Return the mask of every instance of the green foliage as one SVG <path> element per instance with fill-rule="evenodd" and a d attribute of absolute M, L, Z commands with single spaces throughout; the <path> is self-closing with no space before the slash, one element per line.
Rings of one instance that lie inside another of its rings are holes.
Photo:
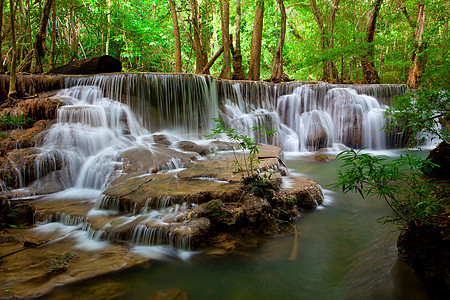
<path fill-rule="evenodd" d="M 448 116 L 450 109 L 450 92 L 447 90 L 442 90 L 434 88 L 428 89 L 420 89 L 414 92 L 405 94 L 404 96 L 395 98 L 392 102 L 392 107 L 387 109 L 386 117 L 390 119 L 390 123 L 386 126 L 387 130 L 392 131 L 395 129 L 402 128 L 401 134 L 406 132 L 410 134 L 413 142 L 422 142 L 436 138 L 449 142 L 449 133 L 446 127 L 441 125 L 448 122 Z"/>
<path fill-rule="evenodd" d="M 31 123 L 35 122 L 35 120 L 31 118 L 23 116 L 23 112 L 20 114 L 16 116 L 10 116 L 6 110 L 5 110 L 3 115 L 0 115 L 0 128 L 7 129 L 13 129 L 26 127 L 30 125 Z"/>
<path fill-rule="evenodd" d="M 357 151 L 353 150 L 349 150 L 340 153 L 336 158 L 343 161 L 342 170 L 337 171 L 339 177 L 338 182 L 331 185 L 335 190 L 340 190 L 344 193 L 353 192 L 357 192 L 364 198 L 372 196 L 379 198 L 384 199 L 396 215 L 395 216 L 382 218 L 383 221 L 396 222 L 396 223 L 405 224 L 411 221 L 421 222 L 446 211 L 446 206 L 438 195 L 441 193 L 441 187 L 431 182 L 423 177 L 422 170 L 428 170 L 434 167 L 434 164 L 415 155 L 411 155 L 407 154 L 398 158 L 391 160 L 384 156 L 374 156 Z"/>
<path fill-rule="evenodd" d="M 211 130 L 212 133 L 203 137 L 208 138 L 217 138 L 224 133 L 229 140 L 229 141 L 237 145 L 238 149 L 242 150 L 243 158 L 239 159 L 237 154 L 233 147 L 233 152 L 235 159 L 232 161 L 236 168 L 234 172 L 242 175 L 242 182 L 245 189 L 249 190 L 267 188 L 272 180 L 272 173 L 264 174 L 259 174 L 258 165 L 261 161 L 258 157 L 259 151 L 257 140 L 250 137 L 244 134 L 238 134 L 236 129 L 231 128 L 220 118 L 212 118 L 216 123 L 215 127 Z M 251 129 L 260 133 L 256 137 L 261 137 L 273 134 L 276 132 L 271 130 L 269 131 L 262 126 L 256 126 Z"/>

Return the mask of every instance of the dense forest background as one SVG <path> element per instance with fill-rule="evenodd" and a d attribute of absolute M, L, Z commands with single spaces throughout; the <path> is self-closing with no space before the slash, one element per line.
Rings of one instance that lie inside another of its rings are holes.
<path fill-rule="evenodd" d="M 74 60 L 108 54 L 121 60 L 124 71 L 208 73 L 223 78 L 283 81 L 288 79 L 303 80 L 320 80 L 343 83 L 406 83 L 415 86 L 425 79 L 431 81 L 448 81 L 450 76 L 448 23 L 450 15 L 450 4 L 448 0 L 364 0 L 360 1 L 332 0 L 230 0 L 30 0 L 0 0 L 1 14 L 0 68 L 2 72 L 10 72 L 13 64 L 17 72 L 42 72 Z M 17 61 L 14 65 L 12 59 L 14 52 Z"/>

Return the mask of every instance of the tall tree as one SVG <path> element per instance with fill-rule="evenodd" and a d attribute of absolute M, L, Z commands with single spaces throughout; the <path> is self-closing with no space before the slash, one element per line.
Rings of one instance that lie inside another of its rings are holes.
<path fill-rule="evenodd" d="M 240 80 L 244 79 L 244 76 L 242 66 L 241 40 L 241 4 L 240 0 L 236 0 L 236 9 L 235 32 L 235 41 L 236 47 L 234 50 L 232 47 L 233 59 L 233 73 L 232 78 L 236 80 Z"/>
<path fill-rule="evenodd" d="M 196 55 L 196 69 L 195 73 L 200 74 L 207 63 L 207 54 L 205 50 L 204 45 L 202 45 L 201 32 L 201 27 L 199 22 L 198 11 L 198 7 L 197 0 L 189 0 L 189 6 L 191 10 L 191 19 L 193 31 L 193 45 L 194 51 Z"/>
<path fill-rule="evenodd" d="M 181 41 L 179 27 L 178 23 L 178 19 L 175 2 L 174 0 L 169 0 L 170 10 L 172 19 L 174 34 L 174 46 L 175 46 L 174 50 L 175 68 L 175 72 L 180 73 L 182 72 L 181 51 Z"/>
<path fill-rule="evenodd" d="M 257 81 L 260 80 L 260 61 L 261 57 L 262 35 L 263 26 L 264 4 L 264 0 L 257 0 L 255 9 L 253 30 L 251 43 L 249 69 L 248 75 L 248 79 Z"/>
<path fill-rule="evenodd" d="M 333 49 L 334 45 L 334 23 L 336 14 L 339 6 L 340 0 L 333 0 L 327 20 L 327 21 L 324 25 L 323 19 L 323 15 L 318 6 L 316 0 L 310 0 L 310 5 L 312 10 L 318 26 L 319 34 L 321 37 L 321 48 L 323 56 L 327 50 Z M 322 59 L 323 67 L 322 76 L 322 80 L 327 81 L 337 81 L 338 77 L 337 70 L 333 60 L 328 58 Z"/>
<path fill-rule="evenodd" d="M 363 56 L 361 62 L 363 70 L 364 82 L 370 84 L 380 83 L 380 79 L 377 72 L 375 68 L 374 59 L 374 49 L 373 40 L 374 38 L 377 19 L 381 6 L 383 0 L 374 0 L 374 7 L 373 12 L 370 18 L 369 18 L 366 35 L 366 41 L 368 49 L 366 53 Z"/>
<path fill-rule="evenodd" d="M 55 57 L 56 46 L 57 30 L 56 24 L 57 10 L 57 0 L 55 0 L 54 3 L 52 12 L 51 23 L 51 37 L 50 56 L 50 69 L 54 68 L 56 64 Z"/>
<path fill-rule="evenodd" d="M 51 9 L 55 0 L 47 0 L 45 4 L 44 8 L 42 12 L 39 26 L 39 30 L 36 36 L 34 44 L 31 64 L 30 73 L 41 73 L 43 70 L 42 58 L 43 59 L 45 55 L 44 45 L 45 39 L 45 34 L 50 14 Z"/>
<path fill-rule="evenodd" d="M 397 3 L 401 11 L 404 15 L 411 29 L 414 30 L 413 38 L 414 42 L 413 41 L 414 49 L 411 58 L 411 65 L 408 76 L 407 84 L 413 87 L 417 87 L 421 80 L 422 75 L 424 71 L 426 58 L 425 59 L 424 51 L 426 47 L 422 36 L 424 31 L 425 15 L 425 10 L 426 4 L 422 1 L 418 1 L 418 7 L 417 16 L 415 22 L 408 12 L 406 8 L 401 0 L 396 0 Z"/>
<path fill-rule="evenodd" d="M 229 0 L 220 0 L 222 6 L 221 13 L 222 35 L 222 47 L 224 48 L 223 57 L 223 64 L 221 73 L 219 78 L 226 79 L 232 79 L 231 68 L 230 43 L 229 24 Z"/>
<path fill-rule="evenodd" d="M 426 45 L 423 40 L 424 27 L 425 19 L 425 10 L 426 6 L 425 3 L 420 2 L 418 5 L 418 9 L 416 21 L 416 27 L 414 33 L 414 49 L 412 54 L 411 61 L 412 61 L 408 77 L 407 84 L 413 87 L 417 87 L 421 83 L 421 79 L 424 72 L 426 60 L 425 53 Z"/>
<path fill-rule="evenodd" d="M 107 10 L 106 21 L 106 37 L 105 50 L 105 54 L 108 55 L 110 54 L 110 47 L 111 29 L 111 18 L 112 8 L 112 4 L 111 0 L 108 0 L 107 2 L 108 12 Z"/>
<path fill-rule="evenodd" d="M 286 20 L 287 22 L 286 12 L 283 0 L 277 0 L 279 7 L 281 16 L 280 25 L 280 34 L 279 34 L 277 46 L 274 58 L 272 72 L 270 79 L 270 81 L 275 82 L 281 82 L 283 73 L 283 49 L 285 41 L 286 29 Z"/>
<path fill-rule="evenodd" d="M 0 0 L 0 73 L 4 73 L 5 72 L 3 66 L 2 48 L 2 40 L 1 35 L 3 27 L 3 8 L 4 0 Z"/>
<path fill-rule="evenodd" d="M 11 38 L 12 45 L 11 56 L 11 71 L 9 88 L 8 97 L 10 99 L 15 98 L 16 94 L 17 94 L 16 85 L 16 46 L 15 25 L 15 4 L 14 6 L 15 1 L 11 0 L 10 1 L 10 16 Z"/>

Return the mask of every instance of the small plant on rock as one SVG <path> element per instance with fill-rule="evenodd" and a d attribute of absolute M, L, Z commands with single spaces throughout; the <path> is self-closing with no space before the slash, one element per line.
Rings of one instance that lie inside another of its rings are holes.
<path fill-rule="evenodd" d="M 269 188 L 273 172 L 270 172 L 262 174 L 259 171 L 258 166 L 260 162 L 259 155 L 260 149 L 259 151 L 257 140 L 250 137 L 244 134 L 238 134 L 236 129 L 231 128 L 220 118 L 212 118 L 216 123 L 215 128 L 212 129 L 212 133 L 203 137 L 208 138 L 216 138 L 222 134 L 226 135 L 230 142 L 235 143 L 238 149 L 243 151 L 243 158 L 239 159 L 234 147 L 233 148 L 234 159 L 233 163 L 236 167 L 234 172 L 242 175 L 242 179 L 243 189 L 254 192 L 258 189 L 265 190 Z M 262 126 L 257 126 L 250 128 L 255 132 L 261 132 L 257 137 L 261 137 L 273 134 L 277 131 L 267 130 Z M 259 197 L 265 195 L 262 191 L 261 193 L 257 192 Z"/>

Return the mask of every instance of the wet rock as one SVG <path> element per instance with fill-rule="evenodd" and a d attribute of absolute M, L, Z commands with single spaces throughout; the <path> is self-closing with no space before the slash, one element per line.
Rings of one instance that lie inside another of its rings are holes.
<path fill-rule="evenodd" d="M 322 204 L 323 202 L 323 195 L 321 187 L 315 182 L 311 178 L 295 177 L 290 177 L 289 180 L 292 187 L 284 189 L 274 196 L 279 199 L 284 199 L 295 202 L 299 208 L 312 208 Z"/>
<path fill-rule="evenodd" d="M 176 147 L 184 151 L 195 152 L 203 156 L 208 154 L 210 152 L 207 147 L 199 145 L 193 142 L 187 141 L 181 141 L 177 143 Z"/>
<path fill-rule="evenodd" d="M 166 290 L 162 291 L 158 291 L 155 295 L 153 295 L 147 298 L 147 300 L 188 300 L 188 298 L 187 293 L 179 289 L 174 288 Z"/>
<path fill-rule="evenodd" d="M 35 207 L 31 204 L 23 201 L 18 200 L 14 200 L 2 199 L 0 203 L 0 223 L 10 225 L 21 225 L 34 224 L 33 220 L 35 211 Z"/>
<path fill-rule="evenodd" d="M 240 214 L 234 210 L 228 209 L 227 205 L 223 203 L 220 199 L 215 199 L 201 205 L 196 211 L 196 214 L 200 216 L 208 218 L 216 229 L 227 230 L 231 227 L 236 225 L 240 223 L 242 218 L 240 218 Z"/>
<path fill-rule="evenodd" d="M 20 115 L 25 118 L 30 118 L 36 121 L 43 120 L 51 120 L 55 119 L 58 108 L 64 105 L 63 101 L 59 99 L 53 98 L 36 98 L 24 100 L 18 103 L 10 112 L 10 116 L 18 116 Z"/>
<path fill-rule="evenodd" d="M 323 126 L 317 111 L 310 112 L 311 116 L 310 115 L 311 120 L 309 120 L 310 124 L 308 128 L 308 135 L 305 144 L 306 148 L 310 151 L 316 151 L 319 149 L 327 147 L 329 138 L 328 134 L 326 130 Z"/>
<path fill-rule="evenodd" d="M 272 220 L 271 214 L 272 208 L 270 204 L 266 199 L 258 197 L 251 195 L 247 195 L 244 199 L 243 206 L 243 210 L 245 214 L 245 218 L 247 222 L 248 222 L 250 226 L 257 227 L 262 230 L 269 225 Z"/>
<path fill-rule="evenodd" d="M 439 166 L 426 171 L 424 170 L 425 175 L 433 177 L 438 178 L 450 179 L 450 145 L 445 142 L 441 142 L 438 146 L 429 153 L 427 159 Z"/>
<path fill-rule="evenodd" d="M 119 159 L 124 162 L 123 171 L 127 173 L 138 172 L 151 173 L 155 173 L 162 170 L 167 170 L 184 167 L 190 163 L 192 157 L 188 154 L 174 150 L 156 146 L 151 148 L 137 147 L 128 150 L 122 153 Z"/>
<path fill-rule="evenodd" d="M 439 218 L 418 224 L 414 222 L 410 222 L 400 235 L 397 243 L 399 254 L 403 261 L 407 264 L 422 278 L 431 286 L 434 293 L 438 295 L 440 294 L 448 299 L 450 288 L 450 221 L 448 216 L 443 215 Z"/>
<path fill-rule="evenodd" d="M 51 275 L 63 272 L 67 270 L 67 266 L 70 262 L 79 258 L 79 257 L 76 253 L 70 252 L 68 252 L 64 254 L 48 260 L 43 263 L 48 264 L 48 268 L 43 272 L 47 275 Z"/>
<path fill-rule="evenodd" d="M 329 155 L 323 154 L 317 154 L 315 155 L 314 156 L 314 160 L 322 162 L 325 162 L 330 160 L 328 156 Z"/>
<path fill-rule="evenodd" d="M 16 244 L 17 243 L 21 243 L 23 242 L 23 238 L 21 236 L 12 234 L 10 235 L 0 236 L 0 244 L 8 244 L 12 243 Z"/>
<path fill-rule="evenodd" d="M 172 143 L 169 139 L 165 134 L 154 134 L 153 137 L 154 143 L 164 146 L 171 146 L 172 144 Z"/>
<path fill-rule="evenodd" d="M 63 159 L 58 151 L 53 152 L 43 153 L 39 148 L 27 148 L 23 149 L 19 149 L 9 152 L 7 157 L 0 157 L 0 173 L 6 185 L 15 188 L 26 186 L 35 180 L 42 177 L 51 172 L 62 169 L 63 163 Z"/>

